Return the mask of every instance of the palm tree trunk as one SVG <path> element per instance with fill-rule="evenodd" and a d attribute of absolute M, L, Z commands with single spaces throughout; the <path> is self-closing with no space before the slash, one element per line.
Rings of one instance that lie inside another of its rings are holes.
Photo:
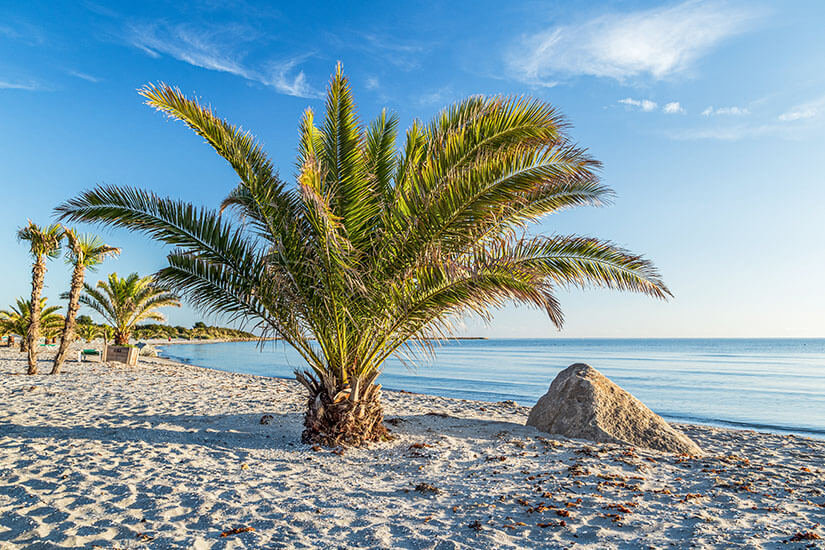
<path fill-rule="evenodd" d="M 308 404 L 304 422 L 305 428 L 302 434 L 302 442 L 333 446 L 341 445 L 358 446 L 371 442 L 390 439 L 389 433 L 383 422 L 383 410 L 380 402 L 381 386 L 373 383 L 378 373 L 355 379 L 349 384 L 343 384 L 331 375 L 318 379 L 309 372 L 296 372 L 296 379 L 309 390 Z"/>
<path fill-rule="evenodd" d="M 131 335 L 122 333 L 117 333 L 115 336 L 115 345 L 120 346 L 126 346 L 128 345 L 129 337 Z"/>
<path fill-rule="evenodd" d="M 28 353 L 28 367 L 27 374 L 32 375 L 38 373 L 37 360 L 37 346 L 39 338 L 41 309 L 40 299 L 44 283 L 46 268 L 44 256 L 38 256 L 33 264 L 32 273 L 32 290 L 31 299 L 30 322 L 27 332 L 26 339 L 26 345 Z"/>
<path fill-rule="evenodd" d="M 79 307 L 79 299 L 83 284 L 85 272 L 85 266 L 79 262 L 74 267 L 71 282 L 68 307 L 60 343 L 58 351 L 55 357 L 51 373 L 49 374 L 58 374 L 66 357 L 69 347 L 74 340 L 77 314 Z"/>

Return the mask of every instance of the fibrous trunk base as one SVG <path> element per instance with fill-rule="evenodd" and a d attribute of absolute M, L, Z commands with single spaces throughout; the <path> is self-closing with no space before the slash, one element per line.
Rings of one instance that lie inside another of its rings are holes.
<path fill-rule="evenodd" d="M 309 373 L 296 373 L 296 377 L 309 391 L 308 406 L 304 423 L 305 429 L 302 434 L 302 442 L 327 446 L 359 446 L 372 442 L 390 439 L 389 432 L 383 423 L 383 409 L 380 402 L 381 386 L 373 383 L 377 375 L 373 375 L 352 381 L 352 384 L 343 384 L 328 376 L 320 381 Z"/>

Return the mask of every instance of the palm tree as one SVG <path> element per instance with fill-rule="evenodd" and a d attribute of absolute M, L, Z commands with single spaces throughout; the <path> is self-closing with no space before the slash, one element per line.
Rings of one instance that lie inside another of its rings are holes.
<path fill-rule="evenodd" d="M 79 298 L 80 303 L 98 312 L 114 329 L 115 345 L 127 345 L 132 332 L 138 323 L 148 320 L 163 322 L 166 318 L 156 310 L 165 307 L 180 307 L 180 302 L 178 297 L 153 283 L 153 277 L 141 277 L 135 272 L 122 279 L 115 273 L 111 273 L 106 281 L 99 281 L 95 288 L 83 282 L 84 293 Z"/>
<path fill-rule="evenodd" d="M 0 333 L 26 335 L 31 324 L 31 301 L 21 297 L 16 300 L 16 306 L 11 306 L 6 310 L 0 310 Z M 39 302 L 40 320 L 41 328 L 44 334 L 51 335 L 63 322 L 63 317 L 56 313 L 61 306 L 47 306 L 47 300 L 44 296 Z M 20 345 L 20 351 L 25 352 L 29 349 L 27 339 L 21 336 Z"/>
<path fill-rule="evenodd" d="M 46 270 L 46 259 L 59 256 L 60 245 L 64 234 L 63 226 L 55 224 L 40 228 L 29 219 L 29 223 L 18 231 L 18 239 L 29 243 L 31 255 L 34 259 L 32 270 L 32 284 L 31 301 L 32 307 L 29 326 L 25 336 L 27 341 L 28 359 L 28 374 L 37 374 L 37 344 L 40 332 L 40 297 L 43 289 Z"/>
<path fill-rule="evenodd" d="M 76 330 L 78 336 L 84 339 L 86 343 L 90 343 L 101 333 L 101 329 L 97 326 L 91 323 L 79 323 Z"/>
<path fill-rule="evenodd" d="M 349 85 L 339 65 L 329 84 L 324 118 L 318 126 L 309 108 L 300 122 L 297 185 L 288 188 L 251 134 L 217 117 L 210 109 L 168 85 L 149 85 L 140 91 L 150 106 L 184 122 L 228 161 L 241 181 L 215 211 L 128 187 L 100 186 L 64 203 L 57 210 L 64 220 L 93 222 L 140 231 L 175 248 L 168 256 L 168 265 L 155 276 L 161 283 L 180 290 L 198 309 L 256 323 L 261 334 L 278 334 L 298 351 L 309 367 L 295 375 L 309 392 L 303 441 L 327 444 L 359 444 L 387 437 L 376 379 L 385 360 L 396 353 L 429 351 L 426 337 L 448 337 L 458 316 L 472 312 L 487 318 L 493 308 L 515 301 L 541 308 L 558 328 L 563 318 L 555 293 L 558 288 L 596 286 L 640 292 L 662 299 L 670 295 L 651 262 L 605 241 L 573 235 L 530 236 L 527 224 L 568 207 L 603 204 L 611 192 L 598 181 L 598 162 L 568 140 L 564 118 L 550 104 L 527 98 L 471 97 L 441 111 L 428 126 L 414 121 L 399 151 L 396 147 L 398 117 L 385 111 L 369 125 L 359 123 Z M 229 207 L 239 213 L 237 223 L 221 213 Z"/>
<path fill-rule="evenodd" d="M 71 343 L 74 339 L 75 326 L 80 294 L 83 287 L 86 268 L 92 271 L 105 260 L 108 255 L 114 256 L 120 253 L 120 249 L 106 245 L 99 237 L 92 235 L 78 235 L 74 229 L 65 229 L 65 235 L 69 246 L 67 260 L 73 267 L 70 289 L 65 296 L 68 300 L 68 307 L 59 348 L 54 360 L 51 375 L 59 373 Z"/>

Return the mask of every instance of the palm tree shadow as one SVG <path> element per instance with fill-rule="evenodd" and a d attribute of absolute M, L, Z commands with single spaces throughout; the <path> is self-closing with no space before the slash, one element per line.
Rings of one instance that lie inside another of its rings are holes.
<path fill-rule="evenodd" d="M 508 437 L 527 437 L 540 435 L 536 429 L 522 423 L 493 419 L 465 417 L 438 413 L 427 413 L 423 414 L 388 416 L 385 420 L 392 432 L 409 434 L 413 435 L 420 434 L 442 435 L 455 438 L 493 441 Z"/>
<path fill-rule="evenodd" d="M 0 433 L 7 437 L 25 439 L 53 439 L 64 443 L 75 439 L 113 443 L 146 442 L 154 445 L 167 443 L 193 445 L 222 450 L 243 450 L 270 449 L 292 447 L 299 442 L 302 429 L 303 413 L 269 413 L 263 425 L 261 414 L 201 415 L 112 415 L 94 417 L 96 425 L 58 426 L 34 426 L 0 422 Z"/>
<path fill-rule="evenodd" d="M 24 425 L 0 421 L 0 433 L 10 438 L 31 439 L 51 439 L 61 442 L 83 440 L 115 443 L 143 442 L 155 445 L 168 443 L 200 446 L 216 450 L 294 449 L 300 443 L 304 414 L 300 412 L 279 413 L 271 412 L 264 414 L 174 415 L 161 414 L 145 415 L 115 414 L 96 416 L 93 425 L 89 423 L 75 426 L 62 426 Z M 391 431 L 397 435 L 426 436 L 446 436 L 455 438 L 494 441 L 507 437 L 526 437 L 538 435 L 535 429 L 515 422 L 429 413 L 409 415 L 390 415 L 385 419 Z"/>

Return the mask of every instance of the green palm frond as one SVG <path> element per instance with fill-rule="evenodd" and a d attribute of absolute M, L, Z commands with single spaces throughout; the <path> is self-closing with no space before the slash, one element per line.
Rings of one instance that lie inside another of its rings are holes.
<path fill-rule="evenodd" d="M 133 273 L 124 278 L 119 277 L 116 273 L 111 273 L 106 281 L 99 281 L 94 287 L 84 282 L 83 291 L 79 298 L 79 302 L 100 314 L 106 322 L 115 329 L 114 337 L 125 343 L 140 321 L 150 320 L 165 321 L 165 317 L 156 310 L 165 307 L 180 307 L 179 297 L 158 285 L 154 277 L 140 277 L 137 273 Z"/>
<path fill-rule="evenodd" d="M 93 270 L 103 262 L 107 256 L 115 256 L 119 255 L 121 251 L 119 248 L 106 245 L 100 237 L 92 234 L 78 234 L 76 230 L 66 228 L 64 233 L 68 244 L 67 259 L 67 264 L 75 266 L 79 264 L 88 269 Z"/>
<path fill-rule="evenodd" d="M 60 251 L 60 245 L 64 235 L 64 228 L 59 224 L 54 224 L 47 226 L 41 227 L 29 220 L 28 224 L 20 229 L 17 234 L 18 240 L 27 242 L 29 244 L 31 253 L 35 258 L 42 257 L 54 258 L 58 256 Z"/>
<path fill-rule="evenodd" d="M 92 341 L 100 335 L 101 331 L 99 327 L 95 325 L 90 323 L 84 324 L 79 324 L 76 329 L 77 335 L 84 339 L 88 343 Z"/>
<path fill-rule="evenodd" d="M 5 334 L 16 334 L 21 336 L 25 336 L 28 330 L 31 318 L 31 300 L 27 300 L 23 298 L 17 298 L 15 306 L 11 306 L 5 310 L 0 310 L 0 333 Z M 63 317 L 57 313 L 61 309 L 60 306 L 48 306 L 46 297 L 40 299 L 41 317 L 40 321 L 42 334 L 50 337 L 63 325 Z"/>
<path fill-rule="evenodd" d="M 339 64 L 330 82 L 323 119 L 307 109 L 300 123 L 296 183 L 288 188 L 278 177 L 269 158 L 250 134 L 218 118 L 213 111 L 167 85 L 148 86 L 141 91 L 150 105 L 187 124 L 229 162 L 240 179 L 216 211 L 129 188 L 100 186 L 64 203 L 57 210 L 63 220 L 93 222 L 140 231 L 174 248 L 155 280 L 164 287 L 176 289 L 203 312 L 222 313 L 284 338 L 300 352 L 314 373 L 303 378 L 307 384 L 347 383 L 372 377 L 390 355 L 423 345 L 422 336 L 449 337 L 456 317 L 469 314 L 488 319 L 494 309 L 515 302 L 539 308 L 560 328 L 564 319 L 555 293 L 561 288 L 595 286 L 642 293 L 662 300 L 671 295 L 651 262 L 605 241 L 582 236 L 530 236 L 534 222 L 571 207 L 606 205 L 613 194 L 599 179 L 600 164 L 568 137 L 566 121 L 554 107 L 538 99 L 474 96 L 444 109 L 429 123 L 413 122 L 398 148 L 398 116 L 383 111 L 371 124 L 361 124 L 350 87 Z M 86 301 L 107 312 L 112 297 L 102 288 L 87 289 Z"/>

